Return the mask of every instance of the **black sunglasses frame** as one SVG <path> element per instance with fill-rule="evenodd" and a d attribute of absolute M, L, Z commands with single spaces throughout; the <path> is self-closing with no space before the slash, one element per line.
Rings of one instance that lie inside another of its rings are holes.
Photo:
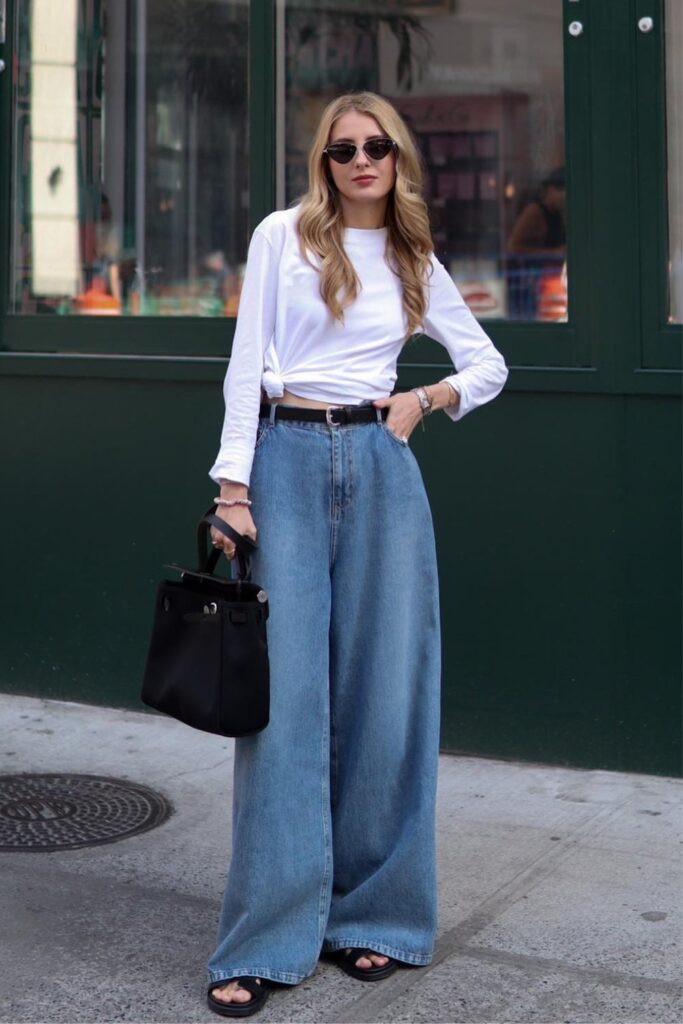
<path fill-rule="evenodd" d="M 398 148 L 397 143 L 393 140 L 387 137 L 381 137 L 368 140 L 360 147 L 363 151 L 367 158 L 374 162 L 378 162 L 384 159 L 392 152 L 396 153 Z M 331 159 L 340 164 L 344 165 L 349 163 L 356 158 L 359 147 L 352 143 L 348 142 L 338 142 L 326 147 L 323 151 L 323 155 L 327 155 Z M 389 143 L 389 147 L 383 155 L 374 157 L 368 151 L 367 147 L 378 143 L 382 144 Z M 333 151 L 336 147 L 345 147 L 346 152 L 350 152 L 347 159 L 339 159 L 339 149 L 336 156 Z"/>

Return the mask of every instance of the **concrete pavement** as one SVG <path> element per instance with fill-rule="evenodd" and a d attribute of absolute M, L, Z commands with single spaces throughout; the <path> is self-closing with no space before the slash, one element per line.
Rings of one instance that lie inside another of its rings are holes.
<path fill-rule="evenodd" d="M 440 926 L 435 958 L 430 968 L 400 972 L 375 985 L 349 980 L 332 963 L 321 961 L 315 976 L 295 988 L 276 990 L 257 1020 L 267 1022 L 433 1022 L 663 1024 L 683 1021 L 681 981 L 681 782 L 657 777 L 536 766 L 444 755 L 440 768 L 438 827 Z M 205 1005 L 205 961 L 213 946 L 230 840 L 231 741 L 198 733 L 164 717 L 0 694 L 0 772 L 78 772 L 125 779 L 150 786 L 170 799 L 175 813 L 156 829 L 112 844 L 61 852 L 0 852 L 0 1021 L 5 1022 L 186 1022 L 219 1020 Z"/>

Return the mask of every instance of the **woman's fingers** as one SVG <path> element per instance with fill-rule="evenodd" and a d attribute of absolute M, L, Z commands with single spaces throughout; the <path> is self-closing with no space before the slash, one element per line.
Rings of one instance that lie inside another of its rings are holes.
<path fill-rule="evenodd" d="M 215 548 L 223 550 L 227 558 L 231 560 L 234 558 L 236 550 L 234 543 L 229 541 L 226 537 L 214 528 L 211 528 L 211 539 L 212 543 Z"/>
<path fill-rule="evenodd" d="M 230 518 L 219 514 L 220 518 L 230 525 L 239 533 L 244 536 L 256 541 L 257 530 L 248 509 L 230 509 Z M 229 561 L 236 557 L 236 547 L 234 542 L 221 531 L 211 526 L 210 533 L 211 542 L 216 549 L 224 552 Z"/>
<path fill-rule="evenodd" d="M 407 443 L 414 428 L 414 424 L 403 417 L 395 417 L 391 420 L 389 416 L 385 422 L 386 427 L 403 442 Z"/>
<path fill-rule="evenodd" d="M 384 399 L 373 401 L 375 407 L 388 409 L 387 417 L 385 421 L 386 427 L 401 440 L 407 443 L 413 431 L 422 417 L 421 411 L 415 395 L 411 392 L 402 392 Z"/>

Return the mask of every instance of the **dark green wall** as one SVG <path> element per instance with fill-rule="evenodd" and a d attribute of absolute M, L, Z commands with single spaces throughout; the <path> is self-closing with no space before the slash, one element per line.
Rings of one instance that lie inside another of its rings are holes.
<path fill-rule="evenodd" d="M 455 426 L 438 414 L 413 436 L 432 502 L 439 546 L 444 644 L 444 749 L 581 766 L 672 774 L 680 773 L 681 405 L 675 397 L 509 392 Z M 194 524 L 215 493 L 206 473 L 215 453 L 222 416 L 220 384 L 215 382 L 0 376 L 0 435 L 3 440 L 2 558 L 0 688 L 6 691 L 139 708 L 138 693 L 155 585 L 164 562 L 194 560 Z"/>

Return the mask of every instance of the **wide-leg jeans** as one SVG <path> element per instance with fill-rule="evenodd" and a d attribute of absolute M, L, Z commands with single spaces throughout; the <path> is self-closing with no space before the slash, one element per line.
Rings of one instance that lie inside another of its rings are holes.
<path fill-rule="evenodd" d="M 246 974 L 293 985 L 313 973 L 320 953 L 351 946 L 366 947 L 414 966 L 430 963 L 436 926 L 435 813 L 440 699 L 440 644 L 437 571 L 432 519 L 420 471 L 411 449 L 380 421 L 344 426 L 276 419 L 259 422 L 250 489 L 259 548 L 252 562 L 252 575 L 269 593 L 268 637 L 271 668 L 271 720 L 264 732 L 235 741 L 232 857 L 220 920 L 217 947 L 208 964 L 210 983 Z"/>

